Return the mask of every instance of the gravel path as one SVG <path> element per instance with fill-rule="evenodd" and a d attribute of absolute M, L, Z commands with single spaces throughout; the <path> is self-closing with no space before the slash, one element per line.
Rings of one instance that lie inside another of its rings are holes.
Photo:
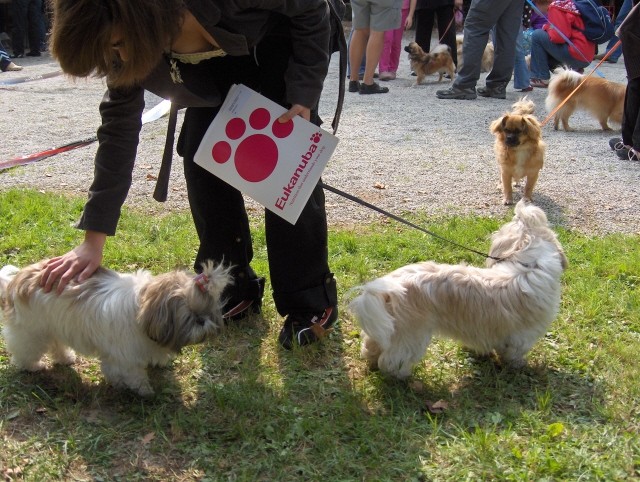
<path fill-rule="evenodd" d="M 397 80 L 388 83 L 390 94 L 369 96 L 347 93 L 338 135 L 340 142 L 323 176 L 325 183 L 366 200 L 397 215 L 418 211 L 433 215 L 470 214 L 499 217 L 509 209 L 501 205 L 498 169 L 493 155 L 493 138 L 488 129 L 490 122 L 504 112 L 522 95 L 509 86 L 506 100 L 478 98 L 474 101 L 437 100 L 435 90 L 449 86 L 447 82 L 438 84 L 434 75 L 426 85 L 415 87 L 404 54 Z M 640 163 L 619 161 L 608 147 L 608 139 L 616 133 L 602 131 L 597 122 L 585 114 L 579 113 L 571 118 L 577 132 L 554 131 L 550 122 L 543 130 L 547 149 L 544 167 L 534 193 L 534 201 L 545 209 L 553 223 L 594 235 L 615 232 L 640 233 Z M 98 79 L 72 81 L 62 75 L 48 79 L 12 85 L 0 85 L 2 143 L 0 147 L 0 161 L 36 152 L 93 136 L 100 120 L 97 108 L 104 90 L 103 82 Z M 166 117 L 143 127 L 132 188 L 126 203 L 153 214 L 187 209 L 186 195 L 179 156 L 175 155 L 168 202 L 160 204 L 152 200 L 154 181 L 161 158 L 167 121 Z M 92 179 L 95 144 L 29 165 L 0 173 L 0 189 L 19 186 L 84 195 Z M 331 193 L 327 193 L 329 221 L 332 226 L 366 223 L 381 215 Z M 58 65 L 46 54 L 42 57 L 20 59 L 25 71 L 1 73 L 0 81 L 58 71 Z M 334 57 L 323 96 L 321 113 L 329 130 L 337 93 L 337 58 Z M 625 82 L 625 71 L 621 60 L 618 64 L 604 64 L 600 69 L 607 79 Z M 536 104 L 539 118 L 545 118 L 545 90 L 535 89 L 529 96 Z M 160 100 L 149 94 L 147 106 L 151 107 Z M 257 212 L 262 208 L 248 200 L 250 210 Z"/>

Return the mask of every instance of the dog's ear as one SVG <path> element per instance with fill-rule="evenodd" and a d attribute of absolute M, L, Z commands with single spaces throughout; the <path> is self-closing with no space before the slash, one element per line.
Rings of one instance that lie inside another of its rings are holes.
<path fill-rule="evenodd" d="M 178 304 L 182 302 L 176 295 L 174 286 L 175 282 L 168 277 L 163 277 L 156 280 L 142 289 L 140 293 L 140 305 L 138 313 L 138 322 L 143 332 L 151 339 L 160 345 L 171 348 L 177 351 L 179 348 L 173 346 L 175 337 L 175 324 L 174 315 L 177 311 Z"/>
<path fill-rule="evenodd" d="M 527 134 L 529 138 L 540 139 L 542 135 L 541 127 L 537 119 L 533 116 L 529 115 L 525 115 L 522 119 L 523 128 L 523 132 Z"/>
<path fill-rule="evenodd" d="M 506 115 L 493 121 L 490 126 L 490 132 L 491 132 L 495 134 L 502 132 L 503 132 L 508 116 Z"/>

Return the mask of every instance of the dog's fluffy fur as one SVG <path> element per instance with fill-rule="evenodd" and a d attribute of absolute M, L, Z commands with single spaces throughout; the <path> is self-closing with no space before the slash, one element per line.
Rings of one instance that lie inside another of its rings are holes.
<path fill-rule="evenodd" d="M 417 77 L 415 85 L 420 85 L 428 75 L 439 73 L 438 82 L 441 82 L 445 73 L 449 74 L 451 80 L 455 78 L 455 67 L 451 56 L 450 49 L 447 45 L 439 44 L 432 49 L 429 53 L 425 53 L 421 47 L 415 42 L 410 42 L 404 49 L 407 53 L 410 61 L 411 69 L 416 73 Z"/>
<path fill-rule="evenodd" d="M 371 366 L 400 379 L 409 376 L 413 366 L 421 360 L 433 336 L 440 336 L 454 339 L 480 354 L 486 355 L 495 351 L 503 363 L 519 368 L 526 364 L 525 356 L 540 337 L 544 335 L 559 310 L 561 291 L 561 276 L 568 263 L 562 248 L 554 232 L 549 228 L 545 213 L 536 206 L 520 201 L 515 208 L 515 218 L 493 234 L 490 256 L 500 258 L 499 262 L 489 257 L 486 268 L 425 262 L 405 266 L 360 287 L 360 293 L 349 305 L 360 323 L 363 340 L 361 353 Z"/>
<path fill-rule="evenodd" d="M 492 42 L 488 41 L 482 56 L 481 63 L 481 72 L 489 72 L 493 66 L 494 58 L 494 46 Z M 458 71 L 462 68 L 463 62 L 463 34 L 457 34 L 456 37 L 457 55 Z"/>
<path fill-rule="evenodd" d="M 604 131 L 610 131 L 609 121 L 620 125 L 622 121 L 626 86 L 623 84 L 592 76 L 586 78 L 577 72 L 560 68 L 555 71 L 549 84 L 545 105 L 548 112 L 552 111 L 584 80 L 581 86 L 573 95 L 558 111 L 554 116 L 554 129 L 558 130 L 561 121 L 564 131 L 574 131 L 569 125 L 569 119 L 576 110 L 583 110 L 589 112 L 600 124 Z"/>
<path fill-rule="evenodd" d="M 41 273 L 45 260 L 20 270 L 12 266 L 5 266 L 0 272 L 0 300 L 4 313 L 3 335 L 13 364 L 22 369 L 37 371 L 46 367 L 42 357 L 47 352 L 53 363 L 72 364 L 75 360 L 74 350 L 84 355 L 100 357 L 102 371 L 107 381 L 116 387 L 127 387 L 145 397 L 154 394 L 146 372 L 147 366 L 164 365 L 185 345 L 200 343 L 223 327 L 221 294 L 230 281 L 229 269 L 208 262 L 203 265 L 203 273 L 198 277 L 180 270 L 152 277 L 148 271 L 140 270 L 133 274 L 122 274 L 102 267 L 84 283 L 70 283 L 59 295 L 54 292 L 45 293 L 40 286 Z"/>
<path fill-rule="evenodd" d="M 542 132 L 540 123 L 533 114 L 535 105 L 525 97 L 514 104 L 511 111 L 492 122 L 490 129 L 495 136 L 494 150 L 500 170 L 503 195 L 503 204 L 508 205 L 513 203 L 512 181 L 518 182 L 526 177 L 523 197 L 526 201 L 531 201 L 534 187 L 543 164 L 545 145 L 542 139 Z"/>

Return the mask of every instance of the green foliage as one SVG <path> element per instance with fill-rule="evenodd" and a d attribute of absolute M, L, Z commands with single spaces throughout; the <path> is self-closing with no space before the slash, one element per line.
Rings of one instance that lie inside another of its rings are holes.
<path fill-rule="evenodd" d="M 533 348 L 527 367 L 519 372 L 501 368 L 490 360 L 475 358 L 454 342 L 435 341 L 409 381 L 399 382 L 370 371 L 359 357 L 359 331 L 347 309 L 351 287 L 408 263 L 432 258 L 440 262 L 482 264 L 482 257 L 405 226 L 386 221 L 353 230 L 331 229 L 329 250 L 340 291 L 340 323 L 325 343 L 287 353 L 279 348 L 276 341 L 282 319 L 276 313 L 269 293 L 265 298 L 263 315 L 231 326 L 208 344 L 185 349 L 169 368 L 149 371 L 157 396 L 147 401 L 105 385 L 96 359 L 82 358 L 72 367 L 55 367 L 35 375 L 14 370 L 0 340 L 0 471 L 3 477 L 28 480 L 311 480 L 343 481 L 503 480 L 637 480 L 640 475 L 640 402 L 638 353 L 640 349 L 640 258 L 638 236 L 589 237 L 567 231 L 558 232 L 571 264 L 564 277 L 562 310 L 549 333 Z M 19 190 L 0 191 L 0 266 L 9 263 L 21 266 L 72 249 L 82 237 L 72 225 L 80 214 L 83 200 Z M 125 272 L 142 266 L 155 272 L 192 265 L 197 243 L 189 214 L 151 216 L 125 210 L 116 237 L 108 241 L 104 264 Z M 448 239 L 486 253 L 490 235 L 505 219 L 457 218 L 434 220 L 419 216 L 411 220 Z M 254 219 L 255 271 L 268 274 L 262 223 Z"/>

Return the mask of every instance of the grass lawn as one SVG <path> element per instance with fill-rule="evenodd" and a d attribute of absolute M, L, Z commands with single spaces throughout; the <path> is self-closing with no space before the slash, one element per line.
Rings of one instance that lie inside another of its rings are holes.
<path fill-rule="evenodd" d="M 385 481 L 496 480 L 539 481 L 639 480 L 640 472 L 640 235 L 590 237 L 561 229 L 558 234 L 571 264 L 564 276 L 561 311 L 548 333 L 531 351 L 527 368 L 519 371 L 503 369 L 490 360 L 476 358 L 454 342 L 437 340 L 406 383 L 369 371 L 359 354 L 359 329 L 346 309 L 350 288 L 407 263 L 429 259 L 441 262 L 483 264 L 483 258 L 396 223 L 382 220 L 374 225 L 330 230 L 330 258 L 340 289 L 340 323 L 322 344 L 288 352 L 279 348 L 276 337 L 283 319 L 276 314 L 268 285 L 261 316 L 237 323 L 206 344 L 185 349 L 169 368 L 149 371 L 157 395 L 149 401 L 105 385 L 96 359 L 82 358 L 72 367 L 53 367 L 36 375 L 15 370 L 0 338 L 0 474 L 7 480 L 80 480 Z M 66 252 L 80 241 L 81 233 L 72 227 L 82 208 L 83 200 L 21 190 L 0 191 L 0 266 L 10 263 L 20 266 Z M 105 250 L 104 265 L 124 272 L 144 267 L 156 273 L 192 264 L 197 243 L 189 214 L 154 217 L 125 209 L 116 238 L 110 239 Z M 487 252 L 490 234 L 508 219 L 464 218 L 431 219 L 417 215 L 410 220 L 463 245 Z M 267 275 L 266 249 L 261 221 L 254 220 L 255 271 Z"/>

